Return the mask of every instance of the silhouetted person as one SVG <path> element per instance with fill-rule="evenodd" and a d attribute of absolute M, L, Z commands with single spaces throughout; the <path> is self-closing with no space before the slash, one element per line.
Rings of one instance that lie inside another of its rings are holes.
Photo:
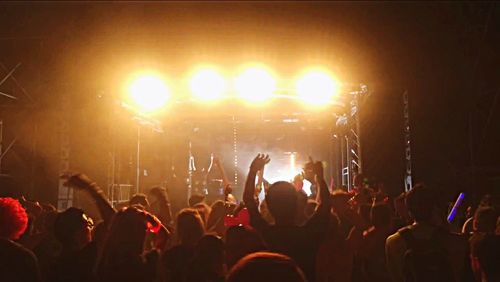
<path fill-rule="evenodd" d="M 500 236 L 498 235 L 489 234 L 483 237 L 477 241 L 476 245 L 475 254 L 477 258 L 481 275 L 481 281 L 486 282 L 500 281 Z"/>
<path fill-rule="evenodd" d="M 292 259 L 284 255 L 275 253 L 263 252 L 258 252 L 246 256 L 239 261 L 230 271 L 226 280 L 228 282 L 251 282 L 255 281 L 264 282 L 275 282 L 279 281 L 296 282 L 305 282 L 306 280 L 302 271 Z"/>
<path fill-rule="evenodd" d="M 198 242 L 195 247 L 194 257 L 190 264 L 186 280 L 189 282 L 211 282 L 224 281 L 224 244 L 221 239 L 214 235 L 204 235 Z"/>
<path fill-rule="evenodd" d="M 205 230 L 203 220 L 196 209 L 182 209 L 177 216 L 176 230 L 176 234 L 175 236 L 178 244 L 164 252 L 162 259 L 162 268 L 164 277 L 166 281 L 183 281 L 186 279 L 189 265 L 195 253 L 195 247 L 199 240 L 204 234 Z"/>
<path fill-rule="evenodd" d="M 54 225 L 54 230 L 55 236 L 62 245 L 62 251 L 50 273 L 48 281 L 91 281 L 94 279 L 93 272 L 98 253 L 98 242 L 93 240 L 92 233 L 94 226 L 93 220 L 83 210 L 72 207 L 59 214 L 56 218 Z M 116 212 L 107 200 L 103 192 L 99 186 L 86 175 L 77 173 L 63 176 L 66 180 L 65 185 L 86 192 L 94 201 L 105 223 L 109 223 L 111 219 Z"/>
<path fill-rule="evenodd" d="M 495 234 L 497 220 L 499 215 L 496 209 L 492 207 L 484 206 L 477 209 L 474 215 L 473 222 L 473 233 L 469 239 L 470 249 L 471 266 L 477 280 L 482 278 L 482 272 L 478 258 L 477 248 L 478 244 L 482 242 L 485 237 L 491 236 Z"/>
<path fill-rule="evenodd" d="M 468 279 L 471 274 L 467 256 L 468 250 L 468 245 L 465 238 L 457 234 L 452 234 L 436 224 L 433 218 L 436 214 L 437 205 L 434 193 L 428 187 L 417 185 L 406 194 L 406 206 L 414 220 L 413 224 L 401 229 L 386 240 L 386 254 L 388 270 L 392 277 L 393 281 L 460 281 Z"/>
<path fill-rule="evenodd" d="M 296 221 L 297 209 L 297 192 L 294 186 L 290 182 L 278 181 L 270 186 L 265 199 L 268 208 L 275 221 L 274 225 L 268 224 L 261 215 L 257 207 L 257 202 L 255 198 L 255 185 L 256 175 L 258 171 L 263 169 L 270 160 L 268 156 L 259 154 L 251 164 L 245 187 L 244 196 L 244 200 L 250 214 L 251 224 L 255 229 L 261 233 L 267 245 L 271 251 L 285 254 L 294 259 L 304 272 L 310 281 L 314 281 L 315 271 L 315 259 L 317 250 L 322 241 L 327 229 L 330 211 L 330 195 L 323 174 L 323 168 L 321 162 L 316 162 L 311 165 L 317 182 L 319 187 L 319 206 L 315 214 L 306 222 L 304 226 L 298 226 Z"/>
<path fill-rule="evenodd" d="M 260 235 L 252 228 L 249 226 L 237 225 L 231 227 L 226 231 L 225 248 L 226 264 L 228 269 L 232 268 L 236 264 L 238 260 L 249 254 L 254 252 L 263 251 L 267 249 Z"/>
<path fill-rule="evenodd" d="M 134 207 L 129 207 L 118 212 L 113 218 L 100 256 L 97 265 L 97 275 L 98 281 L 141 281 L 148 282 L 157 279 L 157 273 L 159 258 L 159 252 L 155 249 L 149 252 L 144 252 L 146 238 L 147 232 L 159 233 L 165 231 L 160 222 L 157 218 L 145 211 Z M 163 236 L 168 236 L 168 233 L 163 233 Z"/>
<path fill-rule="evenodd" d="M 0 281 L 11 282 L 22 282 L 41 281 L 37 259 L 33 253 L 19 244 L 12 241 L 19 238 L 26 230 L 28 223 L 28 217 L 26 211 L 18 201 L 12 198 L 0 198 Z"/>
<path fill-rule="evenodd" d="M 393 233 L 392 223 L 392 213 L 390 207 L 384 203 L 379 203 L 371 207 L 370 217 L 372 226 L 364 235 L 359 252 L 359 256 L 362 267 L 361 266 L 363 274 L 366 281 L 390 281 L 390 277 L 386 266 L 385 249 L 385 245 L 386 239 Z"/>

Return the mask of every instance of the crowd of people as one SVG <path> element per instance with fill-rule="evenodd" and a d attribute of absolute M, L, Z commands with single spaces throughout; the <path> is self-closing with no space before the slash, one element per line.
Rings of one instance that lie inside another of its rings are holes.
<path fill-rule="evenodd" d="M 361 281 L 500 281 L 500 225 L 498 200 L 494 197 L 486 197 L 464 223 L 461 232 L 454 232 L 446 218 L 446 210 L 441 207 L 432 188 L 419 185 L 393 199 L 377 186 L 373 187 L 363 182 L 360 175 L 354 180 L 354 190 L 349 192 L 329 186 L 325 180 L 322 163 L 311 160 L 305 165 L 302 176 L 289 182 L 266 183 L 262 178 L 264 168 L 270 161 L 269 156 L 259 154 L 253 161 L 249 169 L 241 203 L 231 195 L 230 184 L 225 185 L 225 197 L 210 203 L 198 195 L 191 195 L 186 207 L 173 214 L 166 189 L 154 186 L 147 194 L 135 194 L 126 206 L 117 210 L 112 206 L 99 186 L 84 174 L 69 174 L 64 176 L 68 186 L 88 194 L 93 200 L 100 214 L 100 221 L 95 221 L 82 209 L 72 207 L 60 212 L 51 205 L 20 198 L 0 197 L 0 281 L 145 281 L 177 281 L 181 282 L 238 281 Z M 307 196 L 302 189 L 302 181 L 311 182 L 314 196 Z M 258 196 L 262 191 L 266 198 L 260 201 Z"/>

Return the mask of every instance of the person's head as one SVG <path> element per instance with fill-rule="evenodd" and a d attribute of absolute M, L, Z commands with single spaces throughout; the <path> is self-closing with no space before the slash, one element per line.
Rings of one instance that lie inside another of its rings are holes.
<path fill-rule="evenodd" d="M 149 207 L 149 202 L 146 195 L 142 193 L 137 193 L 132 196 L 129 201 L 129 206 L 142 206 L 143 208 L 144 209 Z"/>
<path fill-rule="evenodd" d="M 194 207 L 196 204 L 201 203 L 205 200 L 205 196 L 200 194 L 194 194 L 190 196 L 188 200 L 189 207 Z"/>
<path fill-rule="evenodd" d="M 479 207 L 475 213 L 474 218 L 473 224 L 474 228 L 474 231 L 479 232 L 494 233 L 496 228 L 497 219 L 499 216 L 498 212 L 492 207 Z"/>
<path fill-rule="evenodd" d="M 370 216 L 370 218 L 371 222 L 376 229 L 388 227 L 390 227 L 392 214 L 390 207 L 387 204 L 383 203 L 377 203 L 371 207 Z"/>
<path fill-rule="evenodd" d="M 152 215 L 142 209 L 135 207 L 128 207 L 122 209 L 115 214 L 112 219 L 102 248 L 102 252 L 98 262 L 99 267 L 99 271 L 106 269 L 110 263 L 112 263 L 117 260 L 138 259 L 143 253 L 145 245 L 146 234 L 150 229 L 159 228 L 160 223 L 159 220 Z"/>
<path fill-rule="evenodd" d="M 226 261 L 228 268 L 231 268 L 238 260 L 247 255 L 254 252 L 261 251 L 265 250 L 266 248 L 262 238 L 260 236 L 254 229 L 249 226 L 237 225 L 229 228 L 226 232 L 225 245 L 225 249 Z"/>
<path fill-rule="evenodd" d="M 197 204 L 192 207 L 193 209 L 197 210 L 201 217 L 205 226 L 207 225 L 208 218 L 210 213 L 211 213 L 211 207 L 206 204 L 202 202 Z"/>
<path fill-rule="evenodd" d="M 332 201 L 332 207 L 334 212 L 338 214 L 342 214 L 350 208 L 349 201 L 352 195 L 342 190 L 338 190 L 334 192 L 333 193 L 331 197 Z"/>
<path fill-rule="evenodd" d="M 222 236 L 224 232 L 224 218 L 226 214 L 226 209 L 225 202 L 220 200 L 218 200 L 213 203 L 211 207 L 209 216 L 208 217 L 206 227 L 208 232 L 212 231 L 216 232 L 219 236 Z"/>
<path fill-rule="evenodd" d="M 19 238 L 23 234 L 27 228 L 28 224 L 28 216 L 25 210 L 18 200 L 12 198 L 6 197 L 8 198 L 0 198 L 0 238 L 15 240 Z"/>
<path fill-rule="evenodd" d="M 194 246 L 197 242 L 204 234 L 205 230 L 203 221 L 200 215 L 197 210 L 189 208 L 181 210 L 177 216 L 177 227 L 176 229 L 178 238 L 182 244 L 192 246 Z"/>
<path fill-rule="evenodd" d="M 57 215 L 54 224 L 54 231 L 56 239 L 58 239 L 62 245 L 64 249 L 71 250 L 82 248 L 92 240 L 91 232 L 94 226 L 93 220 L 80 209 L 71 207 Z"/>
<path fill-rule="evenodd" d="M 481 238 L 477 245 L 476 252 L 480 267 L 484 276 L 483 281 L 500 281 L 500 267 L 499 269 L 500 261 L 500 236 L 488 235 Z"/>
<path fill-rule="evenodd" d="M 421 184 L 416 184 L 406 195 L 405 202 L 409 212 L 416 222 L 425 222 L 430 223 L 436 206 L 436 201 L 435 196 L 431 189 Z"/>
<path fill-rule="evenodd" d="M 292 259 L 284 255 L 275 253 L 265 252 L 259 252 L 250 254 L 241 259 L 230 271 L 226 281 L 231 282 L 248 282 L 252 281 L 269 282 L 283 281 L 292 282 L 304 282 L 306 280 L 302 271 Z"/>
<path fill-rule="evenodd" d="M 200 238 L 195 247 L 195 256 L 196 264 L 200 265 L 207 271 L 221 275 L 223 275 L 224 253 L 224 244 L 222 240 L 218 237 L 214 235 L 209 235 L 207 234 Z"/>
<path fill-rule="evenodd" d="M 297 207 L 297 193 L 294 186 L 291 183 L 283 181 L 278 181 L 270 186 L 265 199 L 267 203 L 268 208 L 275 221 L 277 225 L 285 224 L 294 224 Z"/>

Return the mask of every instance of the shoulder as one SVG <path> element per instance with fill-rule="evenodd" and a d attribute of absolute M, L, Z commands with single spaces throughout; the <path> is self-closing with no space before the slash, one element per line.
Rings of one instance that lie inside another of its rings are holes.
<path fill-rule="evenodd" d="M 34 254 L 28 249 L 18 243 L 15 242 L 10 240 L 2 240 L 4 239 L 0 240 L 0 247 L 3 253 L 4 252 L 14 255 L 12 256 L 23 257 L 28 257 L 33 259 L 36 260 L 36 258 Z"/>
<path fill-rule="evenodd" d="M 2 253 L 2 259 L 8 259 L 12 263 L 23 266 L 26 271 L 38 268 L 38 262 L 37 258 L 32 251 L 17 243 L 10 240 L 6 240 L 0 239 L 0 253 Z M 7 263 L 7 261 L 3 261 L 2 263 Z"/>
<path fill-rule="evenodd" d="M 404 251 L 406 248 L 406 244 L 401 232 L 407 232 L 411 229 L 407 228 L 402 228 L 393 234 L 389 236 L 386 240 L 386 249 L 389 250 L 399 250 Z"/>

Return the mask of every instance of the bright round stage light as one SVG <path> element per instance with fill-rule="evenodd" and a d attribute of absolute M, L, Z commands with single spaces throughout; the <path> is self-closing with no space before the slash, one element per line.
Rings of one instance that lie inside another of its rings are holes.
<path fill-rule="evenodd" d="M 133 102 L 137 107 L 139 111 L 145 113 L 149 113 L 157 110 L 165 106 L 169 99 L 169 89 L 161 78 L 155 75 L 143 75 L 138 77 L 132 81 L 129 87 L 129 93 L 130 97 Z"/>
<path fill-rule="evenodd" d="M 338 91 L 338 85 L 334 78 L 330 76 L 327 72 L 321 71 L 313 71 L 306 74 L 297 81 L 296 87 L 297 93 L 302 100 L 309 104 L 316 105 L 321 105 L 329 103 Z"/>
<path fill-rule="evenodd" d="M 190 81 L 190 89 L 194 96 L 196 98 L 203 101 L 210 101 L 215 100 L 221 97 L 224 93 L 226 89 L 226 84 L 225 80 L 221 74 L 214 70 L 208 69 L 204 69 L 197 72 L 193 76 Z"/>
<path fill-rule="evenodd" d="M 263 68 L 254 67 L 246 70 L 237 77 L 235 81 L 235 86 L 236 90 L 242 98 L 248 101 L 253 102 L 262 102 L 268 99 L 272 96 L 276 89 L 276 82 L 271 73 L 267 71 Z"/>

